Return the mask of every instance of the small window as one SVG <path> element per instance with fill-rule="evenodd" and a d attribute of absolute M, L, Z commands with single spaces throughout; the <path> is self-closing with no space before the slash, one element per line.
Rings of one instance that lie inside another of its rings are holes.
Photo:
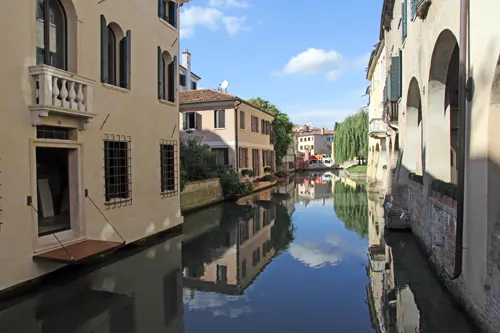
<path fill-rule="evenodd" d="M 225 265 L 217 265 L 217 270 L 216 272 L 217 276 L 216 278 L 218 283 L 227 283 L 227 266 Z"/>
<path fill-rule="evenodd" d="M 109 84 L 119 86 L 126 89 L 131 89 L 131 31 L 129 30 L 124 34 L 120 27 L 114 22 L 108 25 L 105 17 L 101 14 L 101 82 Z"/>
<path fill-rule="evenodd" d="M 301 150 L 303 150 L 303 146 L 301 144 L 300 149 Z"/>
<path fill-rule="evenodd" d="M 252 258 L 252 262 L 253 266 L 256 266 L 260 261 L 261 255 L 261 251 L 260 253 L 261 248 L 259 246 L 257 249 L 253 251 Z"/>
<path fill-rule="evenodd" d="M 239 148 L 239 168 L 248 168 L 248 148 Z"/>
<path fill-rule="evenodd" d="M 177 56 L 172 57 L 167 51 L 162 51 L 160 47 L 157 48 L 158 58 L 158 68 L 157 66 L 158 74 L 158 99 L 165 100 L 176 103 L 177 81 L 179 77 L 177 73 L 178 67 L 177 60 Z"/>
<path fill-rule="evenodd" d="M 216 165 L 221 166 L 228 166 L 229 164 L 229 153 L 228 148 L 213 148 L 212 151 L 215 155 L 216 163 Z"/>
<path fill-rule="evenodd" d="M 176 168 L 177 170 L 177 142 L 174 140 L 163 140 L 160 145 L 160 167 L 161 173 L 160 177 L 161 187 L 161 193 L 166 195 L 173 196 L 177 195 L 178 186 L 177 175 Z"/>
<path fill-rule="evenodd" d="M 184 113 L 183 114 L 183 128 L 184 130 L 191 129 L 197 129 L 197 115 L 199 115 L 195 112 L 186 112 Z"/>
<path fill-rule="evenodd" d="M 107 135 L 104 142 L 105 196 L 106 203 L 111 204 L 120 204 L 131 200 L 132 196 L 131 171 L 131 141 L 129 136 L 123 136 Z"/>
<path fill-rule="evenodd" d="M 241 266 L 241 273 L 242 279 L 245 279 L 247 275 L 247 264 L 246 260 L 243 260 Z"/>
<path fill-rule="evenodd" d="M 242 111 L 240 111 L 240 129 L 245 129 L 245 113 Z"/>
<path fill-rule="evenodd" d="M 192 85 L 191 86 L 192 90 L 197 90 L 197 82 L 193 81 L 192 80 Z"/>
<path fill-rule="evenodd" d="M 41 126 L 37 126 L 37 138 L 44 139 L 69 140 L 70 138 L 70 130 L 67 128 L 51 126 L 39 125 Z"/>
<path fill-rule="evenodd" d="M 180 74 L 179 78 L 180 84 L 181 86 L 185 86 L 186 84 L 186 75 L 184 74 Z"/>
<path fill-rule="evenodd" d="M 216 110 L 214 113 L 214 128 L 220 128 L 218 129 L 225 128 L 225 110 Z"/>
<path fill-rule="evenodd" d="M 177 18 L 178 6 L 176 2 L 171 0 L 158 0 L 158 16 L 162 19 L 167 22 L 174 27 L 177 28 Z"/>

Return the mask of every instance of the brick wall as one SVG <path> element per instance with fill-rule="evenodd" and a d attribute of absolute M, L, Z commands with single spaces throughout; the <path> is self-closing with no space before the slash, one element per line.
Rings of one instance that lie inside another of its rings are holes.
<path fill-rule="evenodd" d="M 475 320 L 478 325 L 483 328 L 485 332 L 500 332 L 500 222 L 496 223 L 488 243 L 488 273 L 487 282 L 485 286 L 486 304 L 477 304 L 469 291 L 463 274 L 456 280 L 451 280 L 449 276 L 453 273 L 455 262 L 456 215 L 456 202 L 451 199 L 433 191 L 430 197 L 424 198 L 422 185 L 410 180 L 407 186 L 407 196 L 406 201 L 411 222 L 412 230 L 417 237 L 428 256 L 431 264 L 450 292 L 465 309 Z"/>

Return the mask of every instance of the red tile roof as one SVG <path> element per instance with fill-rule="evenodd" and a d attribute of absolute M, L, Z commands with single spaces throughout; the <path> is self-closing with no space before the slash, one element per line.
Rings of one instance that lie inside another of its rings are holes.
<path fill-rule="evenodd" d="M 235 95 L 220 91 L 212 89 L 201 89 L 197 90 L 189 90 L 180 92 L 180 104 L 190 104 L 203 103 L 233 101 L 239 101 L 252 107 L 260 111 L 272 116 L 272 114 L 253 105 Z"/>

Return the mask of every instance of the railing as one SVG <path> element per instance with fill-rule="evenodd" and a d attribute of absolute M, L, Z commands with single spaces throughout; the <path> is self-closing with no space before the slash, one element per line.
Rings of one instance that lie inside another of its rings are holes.
<path fill-rule="evenodd" d="M 387 124 L 380 118 L 376 118 L 369 121 L 369 135 L 376 134 L 386 133 L 387 131 Z"/>
<path fill-rule="evenodd" d="M 35 100 L 36 106 L 50 109 L 54 108 L 57 109 L 61 108 L 81 112 L 92 112 L 93 98 L 93 91 L 94 81 L 69 72 L 45 65 L 37 65 L 29 68 L 29 72 L 36 79 Z"/>

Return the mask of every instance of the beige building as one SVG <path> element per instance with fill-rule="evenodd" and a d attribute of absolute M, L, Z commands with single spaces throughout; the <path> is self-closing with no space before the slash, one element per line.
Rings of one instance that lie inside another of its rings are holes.
<path fill-rule="evenodd" d="M 297 151 L 301 153 L 305 153 L 306 151 L 310 151 L 310 154 L 332 154 L 332 147 L 331 145 L 334 139 L 334 131 L 328 130 L 321 128 L 322 129 L 311 131 L 307 131 L 296 133 Z"/>
<path fill-rule="evenodd" d="M 402 1 L 384 0 L 381 25 L 381 42 L 385 42 L 386 72 L 385 96 L 386 125 L 397 128 L 399 139 L 390 132 L 391 144 L 387 145 L 389 154 L 393 153 L 397 141 L 403 155 L 398 184 L 408 184 L 407 203 L 413 230 L 422 241 L 438 271 L 450 290 L 465 306 L 481 326 L 491 332 L 500 332 L 500 266 L 500 225 L 497 218 L 500 175 L 500 150 L 496 144 L 500 118 L 500 29 L 490 27 L 497 19 L 496 13 L 500 12 L 500 2 L 493 0 L 470 1 L 438 0 Z M 433 180 L 456 184 L 456 199 L 438 193 Z M 423 185 L 407 178 L 409 171 L 423 176 Z M 377 93 L 382 91 L 380 84 Z"/>
<path fill-rule="evenodd" d="M 0 136 L 1 151 L 0 200 L 0 263 L 4 274 L 0 274 L 0 290 L 43 275 L 58 268 L 179 225 L 183 220 L 179 210 L 178 146 L 178 102 L 179 8 L 185 1 L 160 0 L 157 6 L 144 6 L 143 0 L 103 1 L 69 0 L 34 0 L 30 1 L 0 2 L 0 15 L 4 29 L 0 33 L 0 40 L 10 50 L 2 56 L 0 75 L 5 83 L 0 91 L 0 99 L 3 103 Z"/>
<path fill-rule="evenodd" d="M 188 138 L 201 137 L 204 143 L 208 144 L 217 155 L 217 164 L 227 166 L 231 166 L 238 170 L 251 169 L 259 176 L 264 174 L 264 167 L 269 166 L 274 169 L 275 164 L 274 149 L 274 135 L 272 127 L 273 116 L 236 96 L 228 93 L 210 89 L 182 91 L 180 95 L 181 103 L 180 107 L 181 113 L 179 124 L 181 131 L 181 139 Z"/>

